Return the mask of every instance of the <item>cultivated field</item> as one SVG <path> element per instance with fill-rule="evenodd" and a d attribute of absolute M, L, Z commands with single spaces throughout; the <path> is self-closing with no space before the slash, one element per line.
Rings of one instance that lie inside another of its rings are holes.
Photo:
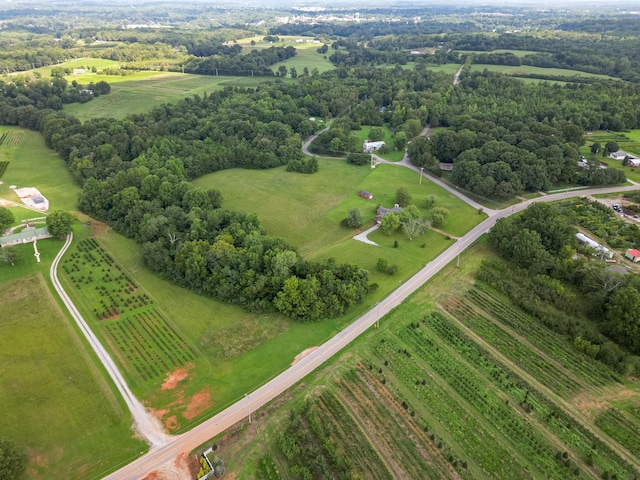
<path fill-rule="evenodd" d="M 278 408 L 278 400 L 265 411 L 255 412 L 252 426 L 243 425 L 215 440 L 219 457 L 229 460 L 226 468 L 241 479 L 247 474 L 262 479 L 294 478 L 299 472 L 372 478 L 369 468 L 376 469 L 375 478 L 478 478 L 482 479 L 545 478 L 636 478 L 640 464 L 638 438 L 640 403 L 636 382 L 626 381 L 573 347 L 573 342 L 554 333 L 482 284 L 473 284 L 473 274 L 482 258 L 492 254 L 482 241 L 463 254 L 460 268 L 450 265 L 409 300 L 382 319 L 380 329 L 372 331 L 302 385 L 287 394 L 294 400 L 287 404 L 287 414 Z"/>
<path fill-rule="evenodd" d="M 4 282 L 3 273 L 11 268 L 3 266 L 0 269 L 0 301 L 4 313 L 0 317 L 0 350 L 2 358 L 2 372 L 0 376 L 0 410 L 5 413 L 0 417 L 0 431 L 25 449 L 29 457 L 27 479 L 45 479 L 94 478 L 110 467 L 129 461 L 147 448 L 143 442 L 132 438 L 131 429 L 132 420 L 126 408 L 102 377 L 102 371 L 88 354 L 78 333 L 72 328 L 49 292 L 41 273 L 27 274 L 16 280 Z"/>

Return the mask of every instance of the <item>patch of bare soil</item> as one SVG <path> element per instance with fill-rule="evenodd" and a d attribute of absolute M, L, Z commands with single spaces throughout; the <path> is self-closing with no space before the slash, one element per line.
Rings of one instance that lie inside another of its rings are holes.
<path fill-rule="evenodd" d="M 296 356 L 294 360 L 291 365 L 294 365 L 300 361 L 318 348 L 319 347 L 316 346 L 308 348 Z"/>
<path fill-rule="evenodd" d="M 209 392 L 203 389 L 202 391 L 196 394 L 192 397 L 186 410 L 182 414 L 187 420 L 191 420 L 199 415 L 205 411 L 213 405 L 211 400 L 211 396 Z"/>
<path fill-rule="evenodd" d="M 92 236 L 95 237 L 100 237 L 104 235 L 110 227 L 108 225 L 102 222 L 95 220 L 96 219 L 91 219 L 92 231 Z"/>
<path fill-rule="evenodd" d="M 181 453 L 175 460 L 174 462 L 165 464 L 147 475 L 143 480 L 188 480 L 196 478 L 196 476 L 200 468 L 200 464 L 197 456 L 193 455 L 188 455 L 185 453 Z M 225 479 L 232 478 L 227 474 L 224 477 Z"/>
<path fill-rule="evenodd" d="M 612 402 L 625 401 L 634 401 L 634 403 L 640 403 L 640 392 L 628 389 L 625 385 L 618 385 L 610 387 L 606 387 L 596 393 L 592 393 L 580 394 L 573 398 L 572 403 L 578 410 L 590 418 L 594 419 L 598 415 L 610 407 Z"/>
<path fill-rule="evenodd" d="M 172 372 L 169 373 L 161 387 L 161 391 L 170 390 L 176 388 L 179 383 L 187 378 L 188 378 L 191 369 L 192 369 L 196 366 L 192 363 L 188 363 L 183 367 L 178 368 Z"/>

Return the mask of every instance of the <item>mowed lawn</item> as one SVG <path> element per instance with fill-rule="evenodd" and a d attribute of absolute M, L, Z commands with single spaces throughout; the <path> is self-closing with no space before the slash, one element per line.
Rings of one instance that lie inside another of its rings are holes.
<path fill-rule="evenodd" d="M 206 175 L 194 181 L 195 185 L 207 188 L 217 188 L 223 193 L 223 208 L 256 213 L 269 233 L 283 238 L 297 247 L 302 255 L 313 257 L 321 255 L 323 251 L 347 240 L 357 232 L 342 228 L 339 221 L 347 217 L 350 208 L 360 208 L 365 220 L 363 229 L 373 225 L 376 207 L 381 204 L 387 207 L 393 207 L 396 189 L 403 187 L 413 196 L 413 203 L 419 206 L 423 200 L 432 195 L 436 197 L 437 205 L 448 209 L 452 215 L 442 229 L 455 236 L 463 235 L 484 218 L 457 198 L 424 178 L 419 185 L 419 175 L 403 166 L 379 165 L 374 169 L 349 165 L 343 160 L 319 159 L 320 170 L 317 174 L 309 175 L 286 172 L 284 167 L 268 170 L 229 170 Z M 361 188 L 374 194 L 374 200 L 367 200 L 356 195 Z M 350 261 L 345 258 L 336 257 L 340 261 Z"/>
<path fill-rule="evenodd" d="M 64 317 L 48 291 L 41 273 L 0 284 L 0 302 L 3 312 L 0 316 L 0 387 L 1 435 L 14 441 L 26 451 L 29 457 L 26 477 L 30 479 L 48 479 L 92 478 L 103 476 L 108 470 L 131 460 L 147 449 L 144 443 L 132 437 L 132 420 L 127 410 L 102 379 L 100 370 L 86 352 L 83 343 Z"/>
<path fill-rule="evenodd" d="M 607 163 L 608 167 L 622 170 L 629 179 L 636 182 L 640 182 L 640 171 L 637 167 L 623 166 L 621 160 L 616 160 L 606 157 L 602 157 L 601 153 L 596 154 L 592 154 L 590 150 L 591 145 L 596 142 L 600 143 L 603 149 L 608 141 L 614 141 L 618 143 L 619 149 L 636 156 L 640 156 L 640 130 L 631 130 L 627 132 L 594 131 L 585 136 L 586 144 L 580 148 L 581 154 L 588 158 L 590 158 Z"/>
<path fill-rule="evenodd" d="M 0 132 L 17 130 L 23 133 L 20 143 L 16 146 L 8 145 L 6 141 L 0 146 L 0 161 L 6 160 L 10 162 L 0 185 L 0 197 L 20 203 L 19 197 L 8 187 L 15 184 L 18 188 L 27 187 L 36 187 L 50 201 L 50 210 L 76 211 L 80 189 L 73 181 L 64 161 L 54 152 L 47 148 L 41 135 L 35 132 L 17 127 L 0 126 Z M 33 217 L 42 216 L 37 212 L 33 212 Z"/>
<path fill-rule="evenodd" d="M 130 114 L 148 112 L 154 107 L 164 103 L 173 103 L 181 99 L 195 95 L 199 95 L 223 88 L 223 86 L 249 83 L 254 84 L 265 79 L 246 79 L 242 77 L 209 76 L 189 74 L 161 72 L 139 72 L 141 73 L 122 77 L 115 76 L 105 79 L 112 86 L 110 94 L 100 96 L 84 104 L 69 104 L 64 107 L 65 111 L 83 121 L 93 118 L 111 117 L 116 118 L 123 118 Z M 123 80 L 112 84 L 112 79 Z"/>
<path fill-rule="evenodd" d="M 473 63 L 471 67 L 471 71 L 477 71 L 481 72 L 485 70 L 497 72 L 512 76 L 515 75 L 537 75 L 541 76 L 586 77 L 612 80 L 616 78 L 605 75 L 588 73 L 574 70 L 555 68 L 544 68 L 525 65 L 517 66 L 494 65 L 486 64 L 477 64 Z"/>

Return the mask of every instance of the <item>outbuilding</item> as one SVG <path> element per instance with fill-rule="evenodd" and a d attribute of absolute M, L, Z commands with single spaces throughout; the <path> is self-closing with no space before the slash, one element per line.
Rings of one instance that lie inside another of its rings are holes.
<path fill-rule="evenodd" d="M 359 196 L 368 200 L 373 199 L 373 194 L 363 190 L 360 190 L 358 193 Z"/>
<path fill-rule="evenodd" d="M 634 263 L 636 263 L 640 262 L 640 250 L 634 249 L 628 249 L 625 254 L 625 257 L 630 260 Z"/>

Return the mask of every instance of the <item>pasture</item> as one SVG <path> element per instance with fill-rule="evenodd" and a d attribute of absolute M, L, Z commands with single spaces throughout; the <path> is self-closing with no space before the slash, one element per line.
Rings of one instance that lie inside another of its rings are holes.
<path fill-rule="evenodd" d="M 5 413 L 0 419 L 0 430 L 24 449 L 28 453 L 27 479 L 50 479 L 91 478 L 102 475 L 115 466 L 129 461 L 147 448 L 144 442 L 133 438 L 131 432 L 132 419 L 122 402 L 103 378 L 101 369 L 88 354 L 83 341 L 62 313 L 47 288 L 42 273 L 24 273 L 23 277 L 12 281 L 2 281 L 0 300 L 5 314 L 0 317 L 0 346 L 3 367 L 0 376 L 0 410 Z M 0 269 L 0 279 L 6 269 L 3 265 Z"/>
<path fill-rule="evenodd" d="M 314 37 L 296 36 L 284 36 L 279 36 L 280 41 L 273 43 L 265 42 L 262 36 L 257 36 L 240 39 L 236 42 L 243 47 L 245 52 L 273 47 L 283 47 L 292 46 L 296 48 L 297 54 L 293 57 L 282 62 L 278 62 L 270 67 L 273 72 L 277 72 L 279 66 L 284 65 L 288 68 L 294 67 L 299 75 L 302 75 L 304 68 L 307 67 L 310 73 L 316 67 L 319 73 L 335 68 L 327 58 L 335 51 L 330 48 L 326 55 L 319 54 L 316 50 L 321 47 L 324 43 L 313 43 Z M 250 45 L 252 40 L 255 45 Z"/>
<path fill-rule="evenodd" d="M 141 72 L 123 77 L 113 76 L 105 80 L 112 85 L 110 94 L 100 96 L 84 104 L 68 104 L 64 106 L 64 111 L 84 121 L 93 118 L 111 117 L 116 118 L 123 118 L 130 114 L 149 112 L 153 107 L 166 103 L 172 103 L 184 98 L 207 93 L 222 88 L 226 85 L 233 85 L 252 86 L 264 80 L 258 77 L 223 77 L 163 72 Z M 118 79 L 118 83 L 112 83 L 112 79 Z"/>
<path fill-rule="evenodd" d="M 460 50 L 459 52 L 462 54 L 472 53 L 473 54 L 497 54 L 510 53 L 518 57 L 524 57 L 525 55 L 536 54 L 540 52 L 528 50 L 503 49 L 497 49 L 492 51 L 468 50 Z"/>
<path fill-rule="evenodd" d="M 346 217 L 350 208 L 360 208 L 364 217 L 363 230 L 373 224 L 376 207 L 380 204 L 387 207 L 393 207 L 396 189 L 404 186 L 413 197 L 413 202 L 417 205 L 432 194 L 436 197 L 438 204 L 450 210 L 451 216 L 442 229 L 458 237 L 484 219 L 476 211 L 445 191 L 424 179 L 419 185 L 419 175 L 404 167 L 388 165 L 379 165 L 374 169 L 349 165 L 343 160 L 319 159 L 320 170 L 316 174 L 308 175 L 285 172 L 283 167 L 260 171 L 246 171 L 230 170 L 213 173 L 194 180 L 195 185 L 205 188 L 217 188 L 222 192 L 225 208 L 256 213 L 269 233 L 284 238 L 298 249 L 303 256 L 319 256 L 323 251 L 347 240 L 358 232 L 344 229 L 340 225 L 340 221 Z M 356 195 L 360 189 L 372 192 L 375 196 L 371 202 Z M 350 261 L 348 257 L 336 257 L 338 261 Z"/>
<path fill-rule="evenodd" d="M 388 471 L 375 474 L 382 478 L 469 478 L 492 479 L 531 478 L 634 478 L 638 462 L 637 430 L 640 426 L 636 383 L 622 383 L 606 367 L 573 347 L 573 341 L 553 332 L 472 277 L 482 259 L 493 255 L 483 238 L 461 256 L 460 269 L 453 262 L 411 297 L 381 320 L 379 329 L 372 329 L 321 370 L 306 379 L 304 384 L 289 392 L 286 407 L 276 404 L 253 413 L 259 428 L 242 424 L 216 438 L 219 456 L 232 459 L 226 469 L 242 478 L 257 469 L 259 478 L 284 478 L 296 471 L 342 471 L 355 476 L 367 471 L 358 461 L 368 457 L 367 467 L 376 468 L 381 457 Z M 309 458 L 305 442 L 294 441 L 320 411 L 327 429 L 313 429 L 305 438 L 319 437 L 316 455 Z M 269 476 L 270 471 L 278 471 L 282 477 Z"/>
<path fill-rule="evenodd" d="M 17 144 L 11 145 L 6 142 L 0 146 L 0 161 L 8 161 L 9 163 L 2 179 L 4 183 L 0 185 L 0 197 L 15 202 L 21 202 L 16 194 L 8 188 L 11 184 L 20 187 L 36 187 L 49 201 L 51 210 L 59 209 L 69 211 L 75 211 L 80 188 L 74 183 L 66 167 L 65 162 L 52 151 L 47 148 L 41 135 L 35 132 L 17 127 L 7 126 L 0 126 L 0 132 L 20 133 L 20 140 Z M 33 212 L 35 216 L 42 216 L 36 212 Z"/>
<path fill-rule="evenodd" d="M 615 78 L 605 75 L 588 73 L 574 70 L 555 68 L 544 68 L 525 65 L 517 66 L 494 65 L 486 64 L 478 64 L 474 63 L 471 67 L 472 72 L 477 71 L 481 72 L 485 70 L 501 73 L 511 76 L 528 75 L 544 77 L 546 76 L 577 77 L 594 78 L 606 80 L 615 80 Z"/>

